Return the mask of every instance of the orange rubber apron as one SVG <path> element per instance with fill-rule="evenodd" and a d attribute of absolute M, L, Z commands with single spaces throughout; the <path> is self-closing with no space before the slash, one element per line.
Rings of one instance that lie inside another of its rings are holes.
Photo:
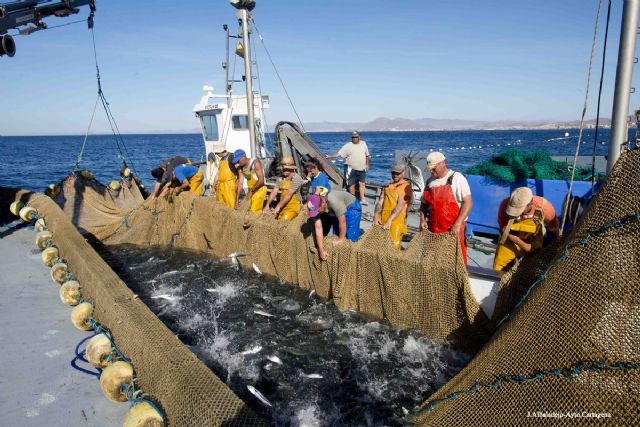
<path fill-rule="evenodd" d="M 398 203 L 398 195 L 404 196 L 408 183 L 403 179 L 397 183 L 393 183 L 387 186 L 384 190 L 384 199 L 381 214 L 381 221 L 383 225 L 391 216 Z M 403 211 L 391 222 L 390 231 L 395 248 L 399 250 L 402 239 L 402 237 L 407 231 L 407 227 L 406 220 L 408 204 L 405 204 Z"/>
<path fill-rule="evenodd" d="M 436 233 L 445 233 L 450 231 L 459 214 L 460 210 L 452 189 L 452 181 L 454 173 L 448 179 L 445 185 L 426 189 L 423 194 L 424 201 L 430 208 L 428 227 L 431 232 Z M 463 222 L 458 233 L 459 234 L 461 251 L 464 262 L 467 266 L 467 256 L 465 230 L 466 224 Z"/>
<path fill-rule="evenodd" d="M 261 214 L 263 209 L 265 198 L 267 194 L 267 187 L 264 185 L 254 193 L 251 198 L 250 210 L 256 214 Z M 249 190 L 257 183 L 258 179 L 256 174 L 252 170 L 253 164 L 253 160 L 248 167 L 249 170 L 243 171 L 244 176 L 247 181 L 247 186 Z"/>
<path fill-rule="evenodd" d="M 297 196 L 293 194 L 287 205 L 285 205 L 276 218 L 279 220 L 292 220 L 297 217 L 302 207 L 302 205 Z M 285 179 L 281 179 L 279 186 L 280 194 L 280 199 L 282 200 L 290 188 L 292 181 Z"/>
<path fill-rule="evenodd" d="M 220 161 L 218 172 L 218 181 L 216 190 L 217 196 L 217 200 L 223 203 L 230 208 L 234 208 L 235 204 L 236 180 L 236 175 L 230 170 L 228 156 Z"/>

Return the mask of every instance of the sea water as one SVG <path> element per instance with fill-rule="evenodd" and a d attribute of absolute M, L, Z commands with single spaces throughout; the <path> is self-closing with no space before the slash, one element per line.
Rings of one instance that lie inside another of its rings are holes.
<path fill-rule="evenodd" d="M 407 424 L 406 415 L 454 375 L 468 362 L 470 355 L 456 351 L 446 344 L 436 342 L 411 330 L 392 328 L 387 324 L 354 312 L 340 312 L 332 303 L 319 297 L 313 292 L 260 275 L 251 268 L 239 268 L 227 260 L 216 260 L 205 254 L 163 249 L 118 246 L 103 248 L 101 255 L 150 309 L 239 396 L 254 410 L 277 425 L 291 426 L 361 425 L 374 426 Z M 263 394 L 273 407 L 261 403 L 247 388 L 252 385 Z"/>
<path fill-rule="evenodd" d="M 382 183 L 390 180 L 389 171 L 395 150 L 408 150 L 419 151 L 442 150 L 447 157 L 449 166 L 455 170 L 461 171 L 487 159 L 505 149 L 516 148 L 526 151 L 545 151 L 552 155 L 574 156 L 578 129 L 558 129 L 554 130 L 451 131 L 407 132 L 361 132 L 362 138 L 367 142 L 372 159 L 368 181 Z M 36 136 L 14 137 L 2 136 L 0 140 L 0 157 L 4 162 L 4 167 L 0 169 L 0 186 L 20 188 L 41 191 L 50 183 L 58 182 L 71 171 L 77 160 L 84 140 L 84 136 Z M 144 135 L 123 135 L 124 147 L 121 152 L 148 189 L 154 182 L 149 172 L 166 158 L 177 155 L 187 156 L 195 161 L 206 159 L 201 134 L 174 134 L 168 135 L 148 134 Z M 113 135 L 90 135 L 80 163 L 81 167 L 93 171 L 96 177 L 105 184 L 114 179 L 118 179 L 122 162 Z M 350 133 L 317 132 L 308 134 L 325 154 L 333 153 L 350 140 Z M 590 155 L 594 136 L 592 129 L 584 131 L 581 154 Z M 609 139 L 609 129 L 601 129 L 596 146 L 598 156 L 608 152 L 606 146 L 600 143 Z M 274 136 L 269 134 L 266 139 L 271 142 Z M 564 138 L 565 131 L 570 133 L 570 138 Z"/>

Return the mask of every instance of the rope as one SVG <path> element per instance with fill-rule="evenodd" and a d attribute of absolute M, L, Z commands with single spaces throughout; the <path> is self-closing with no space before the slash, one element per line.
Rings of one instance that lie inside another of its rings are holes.
<path fill-rule="evenodd" d="M 611 364 L 607 362 L 600 361 L 590 364 L 582 362 L 574 365 L 569 368 L 561 368 L 549 370 L 536 371 L 528 375 L 502 375 L 498 376 L 491 382 L 476 381 L 467 389 L 453 392 L 440 399 L 436 399 L 428 403 L 425 408 L 418 411 L 418 414 L 430 412 L 444 402 L 449 401 L 456 400 L 459 396 L 470 393 L 474 393 L 484 388 L 499 389 L 504 383 L 511 384 L 522 384 L 541 380 L 548 377 L 572 378 L 584 372 L 621 371 L 626 372 L 630 370 L 640 369 L 640 364 L 631 362 L 622 362 Z"/>
<path fill-rule="evenodd" d="M 258 91 L 261 98 L 263 93 L 261 85 L 261 81 L 259 67 L 259 63 L 257 59 L 257 49 L 253 49 L 252 51 L 254 58 L 252 63 L 255 63 L 256 73 L 256 79 L 258 83 Z M 262 142 L 263 147 L 265 147 L 267 142 L 272 143 L 271 139 L 267 131 L 269 128 L 268 124 L 267 115 L 262 107 L 261 109 L 264 120 L 264 124 L 262 126 L 262 133 L 267 137 L 263 139 Z"/>
<path fill-rule="evenodd" d="M 101 80 L 98 60 L 97 57 L 97 50 L 95 40 L 95 35 L 94 28 L 91 26 L 92 43 L 96 70 L 96 74 L 98 89 L 98 98 L 101 102 L 106 115 L 109 125 L 114 136 L 117 150 L 118 150 L 119 156 L 125 167 L 128 167 L 127 160 L 129 157 L 124 141 L 117 125 L 117 123 L 102 89 L 101 84 Z M 130 160 L 132 172 L 136 170 L 136 169 Z"/>
<path fill-rule="evenodd" d="M 120 350 L 114 341 L 109 331 L 105 328 L 101 326 L 98 322 L 93 319 L 89 319 L 88 322 L 91 326 L 96 334 L 103 333 L 109 340 L 115 352 L 120 359 L 128 363 L 131 363 L 131 360 L 125 356 Z"/>
<path fill-rule="evenodd" d="M 80 170 L 79 165 L 82 159 L 85 148 L 90 130 L 91 129 L 95 114 L 100 97 L 98 96 L 96 99 L 90 121 L 86 131 L 82 146 L 81 147 L 80 153 L 78 154 L 76 163 L 72 171 L 73 172 Z"/>
<path fill-rule="evenodd" d="M 599 227 L 590 229 L 580 238 L 577 237 L 567 244 L 561 254 L 552 261 L 541 275 L 525 292 L 513 309 L 512 313 L 523 304 L 523 303 L 529 296 L 535 287 L 536 287 L 546 279 L 552 269 L 560 263 L 568 258 L 570 250 L 576 247 L 583 247 L 587 245 L 592 236 L 601 236 L 610 229 L 615 228 L 621 228 L 632 222 L 640 222 L 640 211 L 629 214 L 615 221 L 612 220 Z M 496 330 L 512 315 L 508 313 L 497 323 Z"/>
<path fill-rule="evenodd" d="M 302 129 L 306 134 L 306 130 L 298 113 L 288 92 L 281 77 L 273 60 L 267 48 L 263 38 L 252 17 L 251 20 L 260 40 L 263 47 L 272 65 L 280 83 L 284 91 L 295 114 Z"/>
<path fill-rule="evenodd" d="M 86 374 L 94 376 L 99 378 L 103 369 L 97 368 L 96 367 L 97 371 L 91 371 L 83 368 L 77 365 L 77 360 L 81 361 L 85 363 L 89 363 L 87 359 L 83 355 L 85 351 L 84 349 L 80 350 L 80 347 L 87 341 L 97 335 L 97 333 L 96 333 L 84 338 L 76 345 L 75 350 L 75 356 L 70 363 L 73 368 Z"/>
<path fill-rule="evenodd" d="M 601 99 L 606 55 L 610 17 L 611 5 L 611 0 L 608 0 L 608 5 L 605 32 L 602 59 L 602 63 L 598 95 L 595 131 L 592 152 L 592 181 L 591 190 L 593 194 L 596 178 L 595 163 L 597 140 L 599 130 L 600 108 Z"/>
<path fill-rule="evenodd" d="M 568 202 L 569 198 L 571 197 L 577 163 L 577 159 L 579 154 L 580 146 L 582 142 L 582 136 L 587 108 L 593 61 L 595 55 L 595 51 L 601 10 L 603 0 L 599 0 L 594 32 L 588 70 L 588 75 L 584 103 L 582 113 L 578 140 L 574 157 L 569 186 L 564 205 L 562 217 L 562 222 L 559 235 L 562 236 L 563 231 L 566 221 L 567 212 L 569 203 Z"/>

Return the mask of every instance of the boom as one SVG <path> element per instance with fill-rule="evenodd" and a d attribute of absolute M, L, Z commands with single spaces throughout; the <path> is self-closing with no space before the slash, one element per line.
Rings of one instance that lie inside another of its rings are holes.
<path fill-rule="evenodd" d="M 47 24 L 41 20 L 49 16 L 64 17 L 78 13 L 81 6 L 89 5 L 92 13 L 89 18 L 89 26 L 92 26 L 92 17 L 95 10 L 95 0 L 23 0 L 0 4 L 0 56 L 5 55 L 11 57 L 15 55 L 16 47 L 12 37 L 6 33 L 11 29 L 18 29 L 21 35 L 27 35 L 39 30 L 47 28 Z"/>

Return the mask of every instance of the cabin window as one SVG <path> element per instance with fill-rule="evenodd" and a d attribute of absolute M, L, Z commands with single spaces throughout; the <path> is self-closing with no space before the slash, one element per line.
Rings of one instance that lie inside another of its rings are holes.
<path fill-rule="evenodd" d="M 232 117 L 233 129 L 236 130 L 247 130 L 248 128 L 248 116 L 246 115 L 237 115 Z"/>
<path fill-rule="evenodd" d="M 216 114 L 212 113 L 201 113 L 200 117 L 201 117 L 202 124 L 206 141 L 217 141 L 219 138 L 217 120 Z"/>

